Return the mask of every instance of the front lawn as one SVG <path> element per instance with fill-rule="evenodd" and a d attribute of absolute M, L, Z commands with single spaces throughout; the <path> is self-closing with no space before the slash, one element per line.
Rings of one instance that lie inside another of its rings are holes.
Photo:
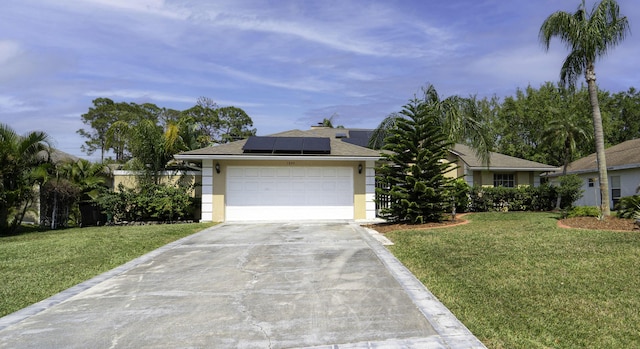
<path fill-rule="evenodd" d="M 640 348 L 640 232 L 613 232 L 590 230 L 561 229 L 557 227 L 557 215 L 548 213 L 481 213 L 466 216 L 472 223 L 455 227 L 418 231 L 399 231 L 386 234 L 396 244 L 389 248 L 488 348 Z"/>
<path fill-rule="evenodd" d="M 166 244 L 204 229 L 213 225 L 208 223 L 194 224 L 94 227 L 42 232 L 33 232 L 20 235 L 0 238 L 0 317 L 47 298 L 57 293 L 129 261 Z"/>

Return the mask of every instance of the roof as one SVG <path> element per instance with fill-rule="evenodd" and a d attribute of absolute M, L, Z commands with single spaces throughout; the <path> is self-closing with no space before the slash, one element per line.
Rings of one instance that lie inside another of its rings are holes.
<path fill-rule="evenodd" d="M 177 159 L 230 158 L 251 158 L 255 159 L 276 157 L 280 158 L 291 157 L 300 157 L 321 159 L 326 158 L 343 158 L 347 159 L 358 158 L 367 158 L 376 159 L 380 158 L 380 152 L 365 147 L 343 142 L 343 140 L 348 139 L 350 131 L 361 131 L 339 128 L 313 128 L 306 131 L 297 130 L 297 129 L 269 135 L 271 137 L 324 137 L 329 139 L 330 145 L 330 154 L 312 154 L 307 155 L 291 154 L 274 155 L 274 154 L 245 153 L 243 148 L 247 141 L 247 139 L 237 141 L 229 143 L 180 153 L 176 155 Z"/>
<path fill-rule="evenodd" d="M 509 170 L 513 171 L 517 170 L 526 171 L 558 171 L 557 167 L 519 158 L 495 152 L 490 152 L 490 160 L 489 169 L 494 170 Z M 476 154 L 472 147 L 460 144 L 456 144 L 451 152 L 459 157 L 470 169 L 475 170 L 487 169 L 487 167 Z"/>
<path fill-rule="evenodd" d="M 616 170 L 632 168 L 640 168 L 640 138 L 638 139 L 629 140 L 614 146 L 605 149 L 605 155 L 608 170 Z M 597 172 L 596 152 L 568 164 L 567 173 L 571 174 Z"/>

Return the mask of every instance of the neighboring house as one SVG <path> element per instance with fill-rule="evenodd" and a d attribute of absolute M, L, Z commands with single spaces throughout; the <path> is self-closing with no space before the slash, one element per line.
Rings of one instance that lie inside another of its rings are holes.
<path fill-rule="evenodd" d="M 380 151 L 365 148 L 373 130 L 313 127 L 307 131 L 293 130 L 262 137 L 255 137 L 230 143 L 176 154 L 175 159 L 198 163 L 202 166 L 202 210 L 201 217 L 203 221 L 341 219 L 356 220 L 376 218 L 375 191 L 375 163 L 381 159 Z M 463 177 L 472 185 L 501 185 L 506 186 L 539 185 L 539 173 L 558 170 L 557 168 L 496 153 L 491 153 L 491 168 L 482 165 L 469 147 L 456 145 L 449 160 L 460 166 L 448 174 L 453 177 Z"/>
<path fill-rule="evenodd" d="M 471 186 L 497 186 L 508 187 L 531 186 L 539 187 L 541 175 L 550 172 L 559 171 L 558 167 L 548 165 L 502 154 L 493 152 L 490 153 L 490 161 L 489 166 L 482 162 L 473 149 L 467 146 L 460 144 L 456 144 L 450 152 L 451 155 L 449 161 L 458 165 L 457 171 L 449 176 L 464 178 L 467 183 Z"/>
<path fill-rule="evenodd" d="M 608 173 L 610 196 L 611 200 L 610 204 L 613 208 L 620 198 L 635 195 L 640 187 L 640 139 L 633 139 L 605 149 L 605 153 Z M 583 158 L 577 160 L 569 164 L 567 170 L 567 174 L 574 174 L 579 176 L 583 182 L 582 188 L 584 191 L 583 197 L 575 202 L 575 205 L 582 206 L 600 206 L 600 198 L 599 177 L 595 152 Z M 548 176 L 552 178 L 560 177 L 563 174 L 560 171 Z"/>

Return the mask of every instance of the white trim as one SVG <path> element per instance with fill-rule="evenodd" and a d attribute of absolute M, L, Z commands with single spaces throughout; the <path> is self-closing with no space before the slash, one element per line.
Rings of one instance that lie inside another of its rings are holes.
<path fill-rule="evenodd" d="M 183 174 L 196 176 L 200 174 L 202 172 L 198 171 L 194 171 L 190 170 L 186 171 L 182 170 L 176 170 L 174 171 L 163 171 L 159 172 L 160 175 L 167 176 L 171 176 L 180 174 L 181 175 Z M 140 175 L 144 174 L 144 171 L 121 170 L 114 170 L 112 175 Z"/>
<path fill-rule="evenodd" d="M 539 168 L 517 167 L 490 167 L 482 166 L 480 167 L 468 167 L 469 170 L 474 171 L 509 171 L 513 172 L 517 171 L 526 172 L 552 172 L 562 170 L 558 167 L 546 168 Z"/>
<path fill-rule="evenodd" d="M 295 160 L 318 161 L 376 161 L 382 158 L 381 157 L 361 156 L 316 156 L 312 155 L 302 156 L 271 156 L 267 155 L 263 156 L 257 155 L 175 155 L 175 159 L 188 160 L 266 160 L 270 161 L 279 160 Z"/>

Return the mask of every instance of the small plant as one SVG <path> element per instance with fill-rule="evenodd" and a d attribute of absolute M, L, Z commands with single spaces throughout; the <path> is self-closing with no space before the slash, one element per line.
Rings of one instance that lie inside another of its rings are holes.
<path fill-rule="evenodd" d="M 636 218 L 636 219 L 640 218 L 640 195 L 630 196 L 621 198 L 617 206 L 617 216 L 621 218 Z"/>
<path fill-rule="evenodd" d="M 569 211 L 567 215 L 568 218 L 577 217 L 594 217 L 598 218 L 601 216 L 601 212 L 598 207 L 590 206 L 576 206 Z"/>

